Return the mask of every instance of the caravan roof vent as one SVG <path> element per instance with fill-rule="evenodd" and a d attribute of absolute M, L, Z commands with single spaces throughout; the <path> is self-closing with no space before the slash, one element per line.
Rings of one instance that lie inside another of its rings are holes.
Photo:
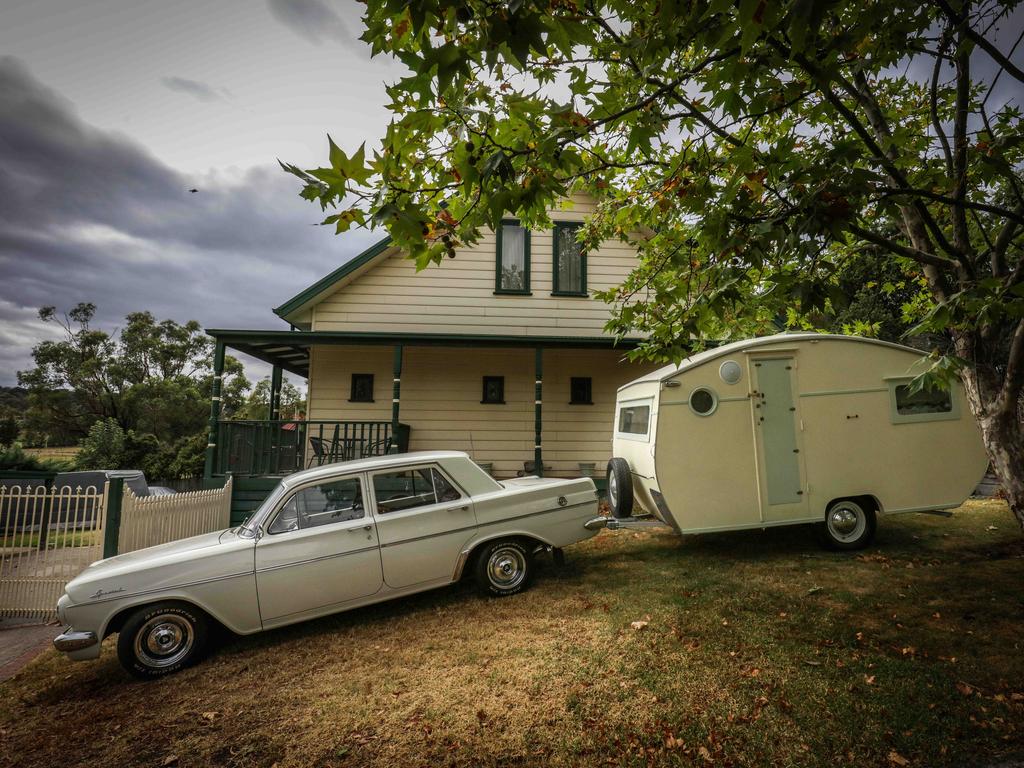
<path fill-rule="evenodd" d="M 719 371 L 721 379 L 728 384 L 736 384 L 741 378 L 742 374 L 742 370 L 738 362 L 731 360 L 725 360 L 720 366 Z"/>

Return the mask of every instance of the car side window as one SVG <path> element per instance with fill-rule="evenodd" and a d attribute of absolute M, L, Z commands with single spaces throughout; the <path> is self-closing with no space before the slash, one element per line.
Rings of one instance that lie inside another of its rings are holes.
<path fill-rule="evenodd" d="M 293 494 L 278 512 L 267 533 L 273 534 L 306 529 L 335 523 L 361 519 L 365 514 L 360 482 L 358 478 L 344 478 L 306 487 Z"/>
<path fill-rule="evenodd" d="M 383 514 L 460 499 L 461 493 L 435 468 L 420 468 L 381 473 L 373 475 L 373 485 L 378 512 Z"/>

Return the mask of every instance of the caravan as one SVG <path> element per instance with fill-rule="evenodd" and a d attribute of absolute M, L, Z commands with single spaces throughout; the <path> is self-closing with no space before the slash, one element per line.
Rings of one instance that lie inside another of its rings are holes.
<path fill-rule="evenodd" d="M 988 463 L 979 430 L 967 406 L 962 386 L 958 382 L 948 391 L 912 391 L 908 384 L 927 364 L 920 350 L 870 339 L 799 332 L 745 340 L 711 349 L 632 381 L 618 389 L 613 454 L 608 466 L 609 502 L 616 519 L 630 518 L 636 504 L 682 534 L 819 522 L 830 544 L 843 550 L 865 547 L 874 534 L 876 516 L 957 507 L 973 491 Z"/>

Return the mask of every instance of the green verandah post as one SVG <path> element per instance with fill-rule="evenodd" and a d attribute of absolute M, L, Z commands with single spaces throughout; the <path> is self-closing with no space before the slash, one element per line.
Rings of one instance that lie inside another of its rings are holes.
<path fill-rule="evenodd" d="M 103 559 L 118 555 L 118 545 L 124 487 L 124 478 L 112 478 L 107 481 L 107 494 L 104 526 Z"/>
<path fill-rule="evenodd" d="M 282 368 L 278 365 L 274 365 L 272 370 L 271 383 L 268 418 L 272 421 L 280 420 L 281 402 L 282 376 Z"/>
<path fill-rule="evenodd" d="M 390 452 L 396 452 L 400 451 L 399 440 L 400 396 L 403 350 L 403 345 L 399 344 L 394 347 L 393 374 L 393 391 L 392 406 L 391 435 L 392 447 Z"/>
<path fill-rule="evenodd" d="M 209 424 L 204 473 L 206 479 L 212 479 L 217 447 L 217 437 L 220 413 L 222 381 L 225 355 L 225 347 L 223 342 L 216 340 L 213 365 L 213 381 Z"/>
<path fill-rule="evenodd" d="M 535 473 L 539 478 L 544 476 L 542 449 L 542 392 L 543 370 L 543 350 L 540 346 L 535 351 L 535 442 L 534 455 Z"/>
<path fill-rule="evenodd" d="M 281 417 L 282 368 L 278 365 L 274 365 L 272 369 L 271 384 L 268 406 L 268 418 L 271 423 L 267 425 L 270 437 L 267 467 L 268 472 L 275 474 L 280 471 L 280 445 L 282 435 L 278 421 Z"/>

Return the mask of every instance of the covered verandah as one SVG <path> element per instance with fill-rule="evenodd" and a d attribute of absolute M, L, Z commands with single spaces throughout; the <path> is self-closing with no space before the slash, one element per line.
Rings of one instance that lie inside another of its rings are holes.
<path fill-rule="evenodd" d="M 532 450 L 522 457 L 523 470 L 544 475 L 544 393 L 545 357 L 557 365 L 560 350 L 605 350 L 604 355 L 623 354 L 636 345 L 637 340 L 616 341 L 607 337 L 588 338 L 541 336 L 534 337 L 461 334 L 312 331 L 266 331 L 209 329 L 215 340 L 214 385 L 206 460 L 206 478 L 213 479 L 229 474 L 252 477 L 285 474 L 322 463 L 410 450 L 410 436 L 417 434 L 417 419 L 403 420 L 402 376 L 411 353 L 441 353 L 442 348 L 471 354 L 473 349 L 515 350 L 517 365 L 525 369 L 532 357 L 533 378 L 532 397 L 533 425 Z M 280 396 L 283 371 L 308 379 L 316 347 L 326 358 L 331 348 L 374 348 L 377 356 L 390 349 L 392 382 L 389 420 L 379 404 L 357 418 L 282 418 Z M 272 366 L 269 419 L 261 421 L 241 421 L 221 418 L 220 393 L 225 353 L 228 348 L 264 361 Z M 415 449 L 436 448 L 421 430 Z M 517 397 L 527 403 L 521 388 Z M 408 415 L 417 415 L 407 407 Z"/>

